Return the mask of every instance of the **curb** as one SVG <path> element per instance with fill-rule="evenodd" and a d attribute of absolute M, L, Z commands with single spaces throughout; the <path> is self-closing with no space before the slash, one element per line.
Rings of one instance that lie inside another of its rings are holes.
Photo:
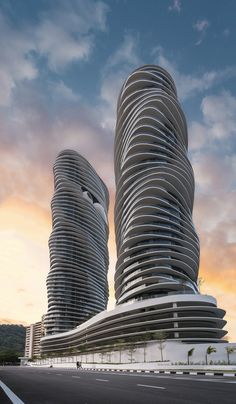
<path fill-rule="evenodd" d="M 168 374 L 173 375 L 171 374 L 182 375 L 191 375 L 212 376 L 217 376 L 232 377 L 236 377 L 236 373 L 213 372 L 207 371 L 195 371 L 197 372 L 191 371 L 175 371 L 169 370 L 171 371 L 155 370 L 145 370 L 117 369 L 112 369 L 106 368 L 108 369 L 100 368 L 83 368 L 79 370 L 85 371 L 89 370 L 94 371 L 105 371 L 120 372 L 137 373 L 141 373 L 162 374 Z"/>
<path fill-rule="evenodd" d="M 74 370 L 82 371 L 90 371 L 111 372 L 116 372 L 137 373 L 158 374 L 179 375 L 192 375 L 211 376 L 236 377 L 236 372 L 230 373 L 226 373 L 218 371 L 213 372 L 209 371 L 188 371 L 182 370 L 184 371 L 172 370 L 167 371 L 161 370 L 147 370 L 121 369 L 99 368 L 81 368 L 77 369 L 76 367 L 66 367 L 61 369 L 66 370 L 76 371 Z M 56 366 L 52 368 L 55 369 L 60 369 L 60 367 L 56 367 Z"/>

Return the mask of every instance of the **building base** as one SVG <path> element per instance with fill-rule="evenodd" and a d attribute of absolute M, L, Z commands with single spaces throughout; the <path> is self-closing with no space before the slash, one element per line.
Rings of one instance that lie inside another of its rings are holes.
<path fill-rule="evenodd" d="M 71 331 L 48 336 L 41 339 L 41 355 L 60 355 L 85 351 L 90 352 L 114 346 L 120 343 L 127 343 L 135 339 L 135 342 L 141 342 L 145 340 L 153 340 L 161 338 L 170 340 L 186 342 L 191 344 L 198 343 L 213 343 L 226 342 L 221 339 L 228 333 L 223 328 L 226 322 L 223 318 L 225 314 L 224 310 L 218 308 L 216 301 L 213 297 L 205 295 L 179 294 L 150 299 L 116 306 L 112 311 L 104 311 L 100 313 Z"/>

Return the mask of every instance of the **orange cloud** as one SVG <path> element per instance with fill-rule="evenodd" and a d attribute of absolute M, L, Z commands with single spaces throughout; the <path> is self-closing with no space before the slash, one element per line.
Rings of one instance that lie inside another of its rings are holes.
<path fill-rule="evenodd" d="M 27 325 L 27 321 L 26 323 L 25 321 L 19 322 L 19 319 L 15 320 L 17 319 L 4 318 L 0 318 L 0 324 L 21 324 L 25 326 Z"/>
<path fill-rule="evenodd" d="M 235 287 L 236 269 L 236 219 L 235 210 L 236 196 L 235 192 L 224 192 L 221 190 L 218 195 L 224 195 L 224 199 L 217 197 L 209 191 L 209 195 L 201 194 L 196 197 L 195 220 L 200 238 L 200 275 L 205 281 L 202 287 L 202 293 L 213 295 L 217 300 L 218 306 L 226 311 L 226 319 L 228 323 L 225 328 L 229 333 L 229 337 L 231 341 L 236 341 L 236 317 L 234 313 L 236 313 Z"/>
<path fill-rule="evenodd" d="M 236 339 L 236 314 L 235 285 L 234 280 L 236 277 L 236 268 L 235 264 L 236 260 L 236 244 L 225 245 L 213 239 L 209 245 L 202 243 L 201 254 L 200 276 L 205 280 L 202 287 L 202 292 L 204 293 L 213 295 L 218 300 L 218 306 L 226 311 L 226 319 L 228 323 L 225 328 L 229 331 L 229 337 L 232 341 Z"/>
<path fill-rule="evenodd" d="M 3 304 L 0 308 L 0 318 L 5 319 L 14 319 L 15 323 L 33 322 L 39 319 L 46 309 L 46 278 L 49 268 L 49 257 L 47 244 L 51 226 L 51 221 L 49 213 L 35 204 L 26 202 L 18 198 L 11 198 L 4 201 L 0 206 L 0 235 L 1 253 L 0 260 L 1 296 Z M 25 293 L 20 293 L 20 291 L 25 290 Z"/>

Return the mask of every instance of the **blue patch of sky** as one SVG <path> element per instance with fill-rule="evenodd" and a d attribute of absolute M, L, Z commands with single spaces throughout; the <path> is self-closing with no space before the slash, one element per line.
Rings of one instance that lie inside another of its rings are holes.
<path fill-rule="evenodd" d="M 165 55 L 176 63 L 181 72 L 190 74 L 195 73 L 202 74 L 207 70 L 218 70 L 235 64 L 235 54 L 234 50 L 236 36 L 235 27 L 236 4 L 234 0 L 221 1 L 217 0 L 182 0 L 180 13 L 168 10 L 168 6 L 172 4 L 173 0 L 150 0 L 146 1 L 140 0 L 111 0 L 104 2 L 110 6 L 107 16 L 107 32 L 96 32 L 94 39 L 94 48 L 88 61 L 82 61 L 73 63 L 65 69 L 57 72 L 50 71 L 47 67 L 46 60 L 33 53 L 30 57 L 34 57 L 40 69 L 41 76 L 37 79 L 46 86 L 52 82 L 63 80 L 66 85 L 72 88 L 74 92 L 79 94 L 90 103 L 95 102 L 99 94 L 103 69 L 110 55 L 119 48 L 124 39 L 124 35 L 128 33 L 134 36 L 137 41 L 137 54 L 144 63 L 153 63 L 154 58 L 151 50 L 157 46 L 162 46 Z M 60 5 L 61 1 L 52 1 L 40 0 L 36 1 L 26 0 L 22 1 L 4 0 L 1 4 L 1 8 L 16 28 L 37 24 L 43 13 Z M 196 43 L 202 35 L 194 29 L 193 24 L 199 20 L 208 20 L 210 24 L 201 43 L 198 47 Z M 220 91 L 227 88 L 236 93 L 236 86 L 235 79 L 231 79 L 214 87 L 214 91 Z M 195 99 L 184 103 L 185 112 L 192 115 L 194 107 L 199 106 L 200 94 Z M 199 108 L 195 119 L 200 115 Z M 223 35 L 226 29 L 228 34 Z"/>
<path fill-rule="evenodd" d="M 136 38 L 138 55 L 144 63 L 153 63 L 152 49 L 161 44 L 165 55 L 175 61 L 181 72 L 188 73 L 204 74 L 205 71 L 218 70 L 235 65 L 235 55 L 233 51 L 235 40 L 235 28 L 234 17 L 236 9 L 236 2 L 232 1 L 224 2 L 213 0 L 208 2 L 191 0 L 182 2 L 182 8 L 180 13 L 168 11 L 168 6 L 172 2 L 152 0 L 146 1 L 125 1 L 108 1 L 110 9 L 108 16 L 108 31 L 97 35 L 94 52 L 89 62 L 79 65 L 80 70 L 90 79 L 80 84 L 78 90 L 89 95 L 95 90 L 99 90 L 99 76 L 109 56 L 113 52 L 121 45 L 125 34 L 129 33 Z M 197 47 L 196 43 L 202 35 L 193 28 L 193 24 L 202 19 L 208 20 L 210 24 L 201 44 Z M 214 87 L 215 91 L 229 88 L 236 92 L 235 80 L 231 79 Z M 78 80 L 76 71 L 79 67 L 75 66 L 70 72 L 71 76 L 69 80 L 72 86 L 77 87 Z M 228 37 L 223 34 L 225 29 L 229 30 Z M 190 104 L 186 104 L 188 110 Z"/>

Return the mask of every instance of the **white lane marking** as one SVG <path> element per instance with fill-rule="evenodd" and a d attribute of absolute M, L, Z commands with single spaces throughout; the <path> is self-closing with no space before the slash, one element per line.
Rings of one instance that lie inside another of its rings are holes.
<path fill-rule="evenodd" d="M 152 388 L 159 389 L 167 389 L 165 387 L 155 386 L 141 384 L 137 384 L 137 386 L 144 387 Z"/>
<path fill-rule="evenodd" d="M 215 378 L 216 379 L 197 378 L 183 377 L 168 377 L 175 380 L 187 380 L 196 381 L 207 382 L 224 383 L 228 384 L 229 383 L 236 383 L 236 381 L 232 381 L 219 379 Z M 162 377 L 160 376 L 159 376 L 160 378 Z"/>
<path fill-rule="evenodd" d="M 72 376 L 72 378 L 80 378 L 80 376 Z"/>
<path fill-rule="evenodd" d="M 55 374 L 58 376 L 62 376 L 62 374 Z"/>
<path fill-rule="evenodd" d="M 212 379 L 206 378 L 199 378 L 188 376 L 180 376 L 182 375 L 176 376 L 172 376 L 168 375 L 166 376 L 162 375 L 158 375 L 136 374 L 125 374 L 121 372 L 116 372 L 116 373 L 109 374 L 111 373 L 106 373 L 106 375 L 116 376 L 131 377 L 153 378 L 169 379 L 180 380 L 202 381 L 209 382 L 228 383 L 236 383 L 236 381 L 223 380 L 223 378 L 220 379 L 216 378 L 215 379 L 211 378 Z M 101 372 L 92 372 L 98 374 Z"/>
<path fill-rule="evenodd" d="M 108 382 L 108 380 L 104 379 L 94 379 L 98 381 Z"/>
<path fill-rule="evenodd" d="M 228 381 L 224 381 L 217 379 L 207 379 L 207 382 L 224 383 L 228 384 L 231 383 L 236 384 L 236 381 L 232 381 L 226 380 Z M 201 378 L 202 379 L 198 379 L 196 380 L 203 382 L 201 381 L 206 381 L 205 379 Z"/>
<path fill-rule="evenodd" d="M 14 404 L 24 404 L 24 403 L 19 397 L 14 394 L 12 390 L 10 390 L 0 379 L 0 386 L 8 397 L 12 402 Z"/>

